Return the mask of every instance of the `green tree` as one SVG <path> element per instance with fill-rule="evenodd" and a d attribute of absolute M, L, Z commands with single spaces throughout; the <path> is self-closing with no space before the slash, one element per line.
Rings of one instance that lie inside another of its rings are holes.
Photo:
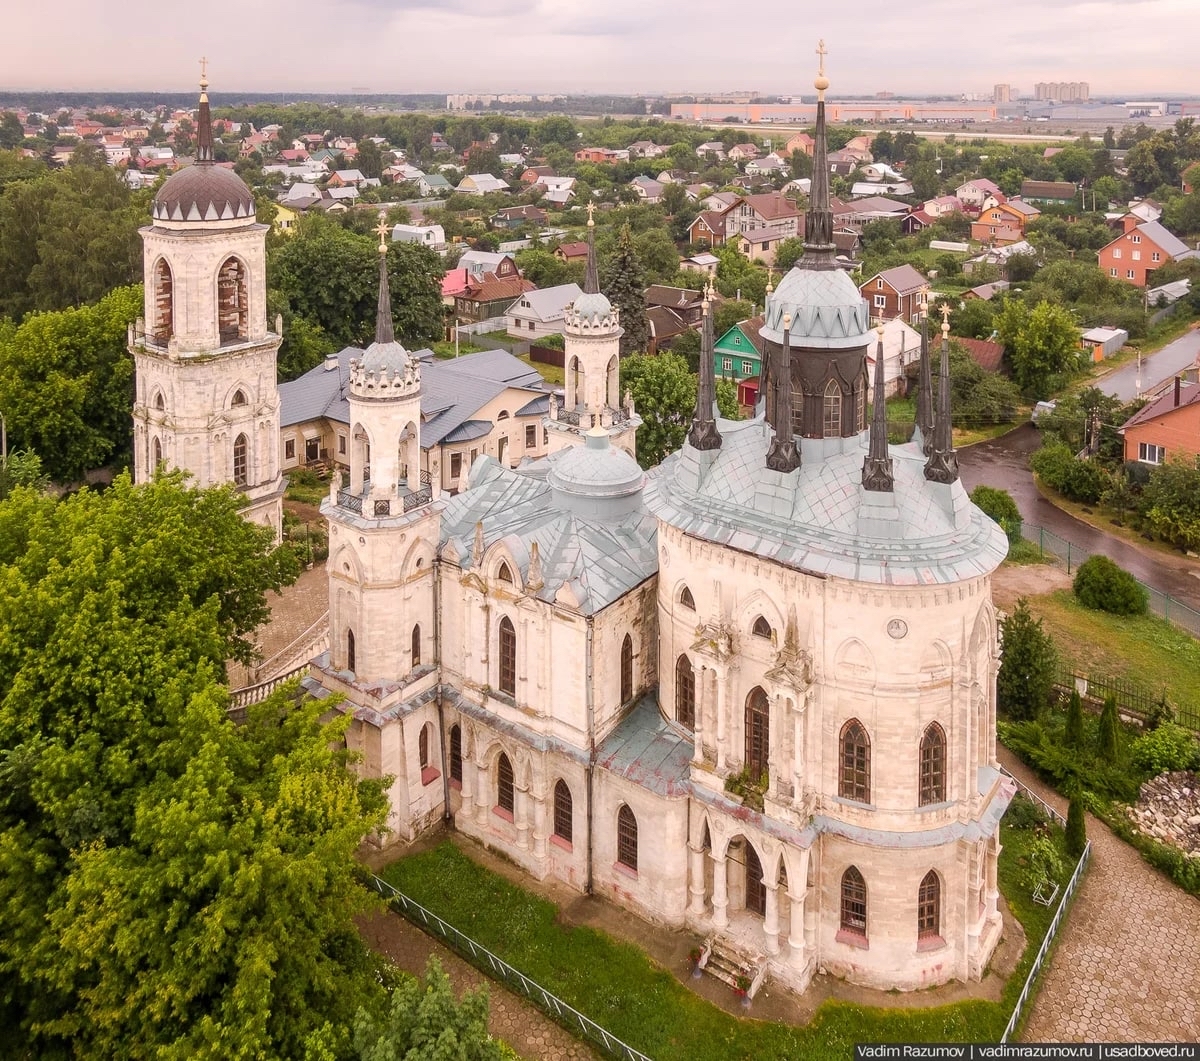
<path fill-rule="evenodd" d="M 1072 857 L 1077 858 L 1082 855 L 1087 843 L 1085 813 L 1082 793 L 1077 791 L 1070 797 L 1065 832 L 1065 844 L 1067 851 Z"/>
<path fill-rule="evenodd" d="M 927 200 L 936 196 L 940 189 L 940 180 L 932 161 L 924 160 L 912 166 L 906 173 L 913 187 L 914 195 L 923 200 Z"/>
<path fill-rule="evenodd" d="M 1131 148 L 1126 157 L 1126 172 L 1136 194 L 1141 195 L 1148 194 L 1164 182 L 1164 175 L 1151 145 L 1147 140 Z"/>
<path fill-rule="evenodd" d="M 436 957 L 430 957 L 423 982 L 408 977 L 394 989 L 387 1010 L 381 1016 L 360 1008 L 354 1022 L 354 1056 L 360 1061 L 441 1061 L 452 1058 L 456 1061 L 502 1061 L 505 1055 L 500 1046 L 487 1032 L 488 998 L 486 985 L 466 993 L 456 1002 L 450 981 Z"/>
<path fill-rule="evenodd" d="M 620 309 L 620 319 L 624 332 L 620 341 L 620 354 L 623 359 L 630 354 L 646 351 L 649 340 L 649 326 L 645 311 L 645 276 L 630 226 L 628 222 L 622 225 L 612 254 L 604 259 L 602 287 L 613 305 Z"/>
<path fill-rule="evenodd" d="M 1024 392 L 1037 399 L 1047 398 L 1053 377 L 1065 372 L 1078 362 L 1078 330 L 1070 313 L 1061 307 L 1045 301 L 1039 303 L 1031 310 L 1025 302 L 1008 298 L 996 321 L 1000 341 L 1004 344 L 1016 381 Z"/>
<path fill-rule="evenodd" d="M 1105 699 L 1102 712 L 1099 719 L 1098 740 L 1098 751 L 1100 758 L 1107 763 L 1115 765 L 1118 760 L 1120 749 L 1120 723 L 1115 695 L 1110 695 Z"/>
<path fill-rule="evenodd" d="M 792 237 L 781 241 L 777 246 L 774 261 L 774 269 L 781 274 L 788 272 L 804 254 L 804 240 L 798 237 Z"/>
<path fill-rule="evenodd" d="M 740 322 L 751 318 L 756 308 L 754 304 L 744 300 L 727 299 L 715 303 L 714 322 L 714 337 L 719 340 L 729 329 Z"/>
<path fill-rule="evenodd" d="M 1077 752 L 1082 750 L 1084 743 L 1084 722 L 1081 696 L 1077 689 L 1073 689 L 1070 695 L 1064 732 L 1064 742 L 1065 746 Z"/>
<path fill-rule="evenodd" d="M 623 359 L 620 368 L 622 394 L 628 390 L 632 395 L 636 410 L 644 421 L 637 434 L 637 460 L 644 469 L 656 466 L 668 455 L 682 446 L 695 409 L 697 393 L 697 383 L 684 358 L 668 351 L 654 356 L 635 354 Z"/>
<path fill-rule="evenodd" d="M 1011 543 L 1021 540 L 1022 518 L 1018 507 L 1010 492 L 980 484 L 970 493 L 970 500 L 1002 527 Z"/>
<path fill-rule="evenodd" d="M 23 128 L 16 114 L 10 111 L 4 111 L 0 116 L 0 149 L 12 149 L 21 145 L 24 139 L 24 133 Z"/>
<path fill-rule="evenodd" d="M 0 502 L 8 497 L 11 492 L 19 487 L 27 487 L 37 490 L 45 489 L 49 484 L 48 477 L 43 474 L 41 461 L 37 454 L 31 450 L 18 450 L 9 452 L 5 458 L 0 458 Z"/>
<path fill-rule="evenodd" d="M 1195 550 L 1200 549 L 1200 456 L 1189 458 L 1172 458 L 1153 470 L 1143 491 L 1141 514 L 1147 530 L 1177 548 Z"/>
<path fill-rule="evenodd" d="M 358 143 L 358 153 L 355 164 L 364 177 L 377 179 L 381 177 L 384 166 L 383 156 L 380 147 L 372 140 L 367 138 Z"/>
<path fill-rule="evenodd" d="M 997 695 L 999 707 L 1015 720 L 1035 719 L 1048 702 L 1053 687 L 1057 658 L 1052 640 L 1044 630 L 1040 619 L 1034 619 L 1025 600 L 1020 598 L 1010 614 L 1001 622 L 1002 644 L 1001 661 L 997 676 Z"/>
<path fill-rule="evenodd" d="M 76 481 L 88 470 L 127 455 L 130 451 L 133 362 L 126 348 L 127 328 L 143 310 L 142 290 L 139 286 L 116 289 L 94 306 L 33 315 L 0 344 L 0 407 L 6 415 L 10 437 L 16 446 L 34 449 L 42 460 L 45 473 L 58 482 Z"/>
<path fill-rule="evenodd" d="M 969 338 L 986 339 L 990 337 L 995 329 L 995 319 L 998 307 L 996 301 L 977 298 L 971 298 L 962 303 L 962 307 L 950 317 L 951 331 L 952 335 Z"/>
<path fill-rule="evenodd" d="M 718 409 L 721 417 L 728 420 L 737 420 L 742 419 L 738 402 L 737 385 L 732 379 L 723 378 L 715 381 L 715 392 Z"/>

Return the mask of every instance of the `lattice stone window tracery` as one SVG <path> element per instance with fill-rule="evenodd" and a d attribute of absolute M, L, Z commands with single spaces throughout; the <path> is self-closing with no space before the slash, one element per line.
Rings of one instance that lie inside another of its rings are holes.
<path fill-rule="evenodd" d="M 870 742 L 865 729 L 857 719 L 852 719 L 844 725 L 840 740 L 839 773 L 839 797 L 865 803 L 870 803 L 871 777 Z"/>

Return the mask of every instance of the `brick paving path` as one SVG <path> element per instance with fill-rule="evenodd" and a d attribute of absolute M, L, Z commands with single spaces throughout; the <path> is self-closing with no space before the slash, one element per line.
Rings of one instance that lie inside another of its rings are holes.
<path fill-rule="evenodd" d="M 303 571 L 297 581 L 278 594 L 267 594 L 272 616 L 256 633 L 255 642 L 258 646 L 261 660 L 266 660 L 289 645 L 309 628 L 328 608 L 328 578 L 325 565 L 320 563 L 309 570 Z M 232 662 L 229 666 L 229 688 L 237 689 L 254 683 L 252 671 Z M 263 673 L 261 681 L 273 676 Z"/>
<path fill-rule="evenodd" d="M 598 1055 L 527 1001 L 486 977 L 443 945 L 397 914 L 382 912 L 360 921 L 361 932 L 368 944 L 400 968 L 416 975 L 423 975 L 429 955 L 436 955 L 458 993 L 487 983 L 490 1007 L 489 1029 L 493 1035 L 505 1041 L 524 1058 L 534 1061 L 598 1061 Z"/>
<path fill-rule="evenodd" d="M 1023 1036 L 1027 1042 L 1105 1041 L 1110 1042 L 1165 1041 L 1194 1042 L 1200 1039 L 1200 902 L 1151 868 L 1132 847 L 1120 840 L 1101 822 L 1089 815 L 1086 828 L 1093 847 L 1090 864 L 1053 952 Z M 1000 760 L 1014 775 L 1063 813 L 1067 802 L 1045 786 L 1006 749 L 999 748 Z"/>

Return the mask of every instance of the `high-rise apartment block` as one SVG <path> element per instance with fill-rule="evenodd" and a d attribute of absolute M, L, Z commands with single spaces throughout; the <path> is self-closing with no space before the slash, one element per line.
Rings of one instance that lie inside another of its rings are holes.
<path fill-rule="evenodd" d="M 1087 102 L 1089 98 L 1089 84 L 1085 82 L 1040 82 L 1035 84 L 1035 99 L 1057 102 Z"/>
<path fill-rule="evenodd" d="M 993 102 L 999 104 L 1006 104 L 1011 102 L 1012 96 L 1012 87 L 1008 84 L 995 84 L 993 92 Z"/>

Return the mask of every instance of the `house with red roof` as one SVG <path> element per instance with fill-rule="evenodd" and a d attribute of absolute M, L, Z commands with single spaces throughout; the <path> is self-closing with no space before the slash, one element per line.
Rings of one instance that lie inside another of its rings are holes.
<path fill-rule="evenodd" d="M 1159 465 L 1169 458 L 1193 458 L 1200 454 L 1200 384 L 1186 382 L 1178 375 L 1164 393 L 1144 407 L 1124 424 L 1120 430 L 1124 438 L 1124 460 Z"/>

